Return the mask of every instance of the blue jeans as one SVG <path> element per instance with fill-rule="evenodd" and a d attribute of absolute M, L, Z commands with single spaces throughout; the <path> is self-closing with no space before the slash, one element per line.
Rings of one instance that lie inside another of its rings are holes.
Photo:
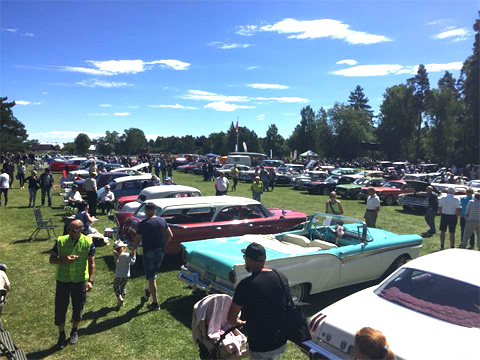
<path fill-rule="evenodd" d="M 160 271 L 162 261 L 164 256 L 163 249 L 157 249 L 144 252 L 143 257 L 143 261 L 144 269 L 146 280 L 156 279 L 158 274 Z"/>
<path fill-rule="evenodd" d="M 425 220 L 427 224 L 430 228 L 429 232 L 434 235 L 436 231 L 435 226 L 435 221 L 436 211 L 435 211 L 430 208 L 429 208 L 425 214 Z"/>
<path fill-rule="evenodd" d="M 261 202 L 262 193 L 260 192 L 256 192 L 252 191 L 252 198 L 257 201 Z"/>
<path fill-rule="evenodd" d="M 277 349 L 271 351 L 263 352 L 256 352 L 250 351 L 250 354 L 249 359 L 254 360 L 275 360 L 279 358 L 285 351 L 286 347 L 286 343 L 284 345 Z"/>
<path fill-rule="evenodd" d="M 52 186 L 45 186 L 41 188 L 42 199 L 42 205 L 46 204 L 45 203 L 45 195 L 47 195 L 48 199 L 48 205 L 51 206 L 52 204 L 52 196 L 51 192 Z"/>

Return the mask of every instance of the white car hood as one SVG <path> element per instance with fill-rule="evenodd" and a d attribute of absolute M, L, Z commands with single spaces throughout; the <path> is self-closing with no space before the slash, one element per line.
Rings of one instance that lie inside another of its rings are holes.
<path fill-rule="evenodd" d="M 386 336 L 390 348 L 395 354 L 398 359 L 470 359 L 477 358 L 478 351 L 475 345 L 480 337 L 480 329 L 464 327 L 439 320 L 390 302 L 376 295 L 373 291 L 378 286 L 374 286 L 352 295 L 328 307 L 320 312 L 326 316 L 325 322 L 318 333 L 325 332 L 332 333 L 332 343 L 337 332 L 351 334 L 352 339 L 344 339 L 353 344 L 354 333 L 363 327 L 371 327 L 380 331 Z"/>

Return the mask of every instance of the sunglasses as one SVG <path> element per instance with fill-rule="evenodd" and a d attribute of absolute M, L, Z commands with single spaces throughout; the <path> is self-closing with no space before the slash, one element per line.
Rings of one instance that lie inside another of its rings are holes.
<path fill-rule="evenodd" d="M 83 229 L 83 228 L 74 229 L 70 228 L 67 228 L 68 231 L 75 233 L 81 232 Z"/>

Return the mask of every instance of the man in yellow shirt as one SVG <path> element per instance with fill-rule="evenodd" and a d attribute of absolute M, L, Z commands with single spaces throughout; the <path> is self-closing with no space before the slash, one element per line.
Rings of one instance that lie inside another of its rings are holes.
<path fill-rule="evenodd" d="M 252 185 L 251 184 L 252 195 L 253 199 L 258 201 L 261 202 L 261 200 L 263 189 L 263 184 L 260 180 L 260 176 L 256 176 Z"/>

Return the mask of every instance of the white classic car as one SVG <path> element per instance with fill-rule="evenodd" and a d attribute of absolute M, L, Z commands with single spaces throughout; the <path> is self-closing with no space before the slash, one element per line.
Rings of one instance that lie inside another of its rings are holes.
<path fill-rule="evenodd" d="M 266 263 L 269 267 L 280 270 L 288 277 L 293 298 L 301 300 L 307 295 L 380 278 L 398 268 L 406 261 L 417 257 L 422 246 L 422 237 L 414 234 L 400 235 L 376 228 L 368 228 L 361 220 L 329 214 L 317 213 L 306 222 L 295 226 L 293 230 L 271 235 L 248 235 L 182 243 L 184 249 L 183 256 L 186 265 L 182 266 L 179 278 L 193 288 L 201 289 L 211 293 L 216 292 L 232 294 L 240 281 L 249 275 L 245 268 L 245 263 L 241 250 L 253 242 L 261 243 L 266 249 L 267 259 Z"/>
<path fill-rule="evenodd" d="M 380 330 L 386 337 L 390 348 L 398 359 L 471 359 L 478 358 L 478 350 L 475 345 L 480 338 L 480 252 L 461 249 L 449 249 L 420 257 L 404 265 L 380 284 L 355 293 L 329 306 L 312 316 L 309 325 L 313 340 L 303 343 L 302 349 L 309 353 L 311 358 L 334 359 L 352 359 L 354 352 L 354 338 L 356 331 L 366 326 Z"/>

